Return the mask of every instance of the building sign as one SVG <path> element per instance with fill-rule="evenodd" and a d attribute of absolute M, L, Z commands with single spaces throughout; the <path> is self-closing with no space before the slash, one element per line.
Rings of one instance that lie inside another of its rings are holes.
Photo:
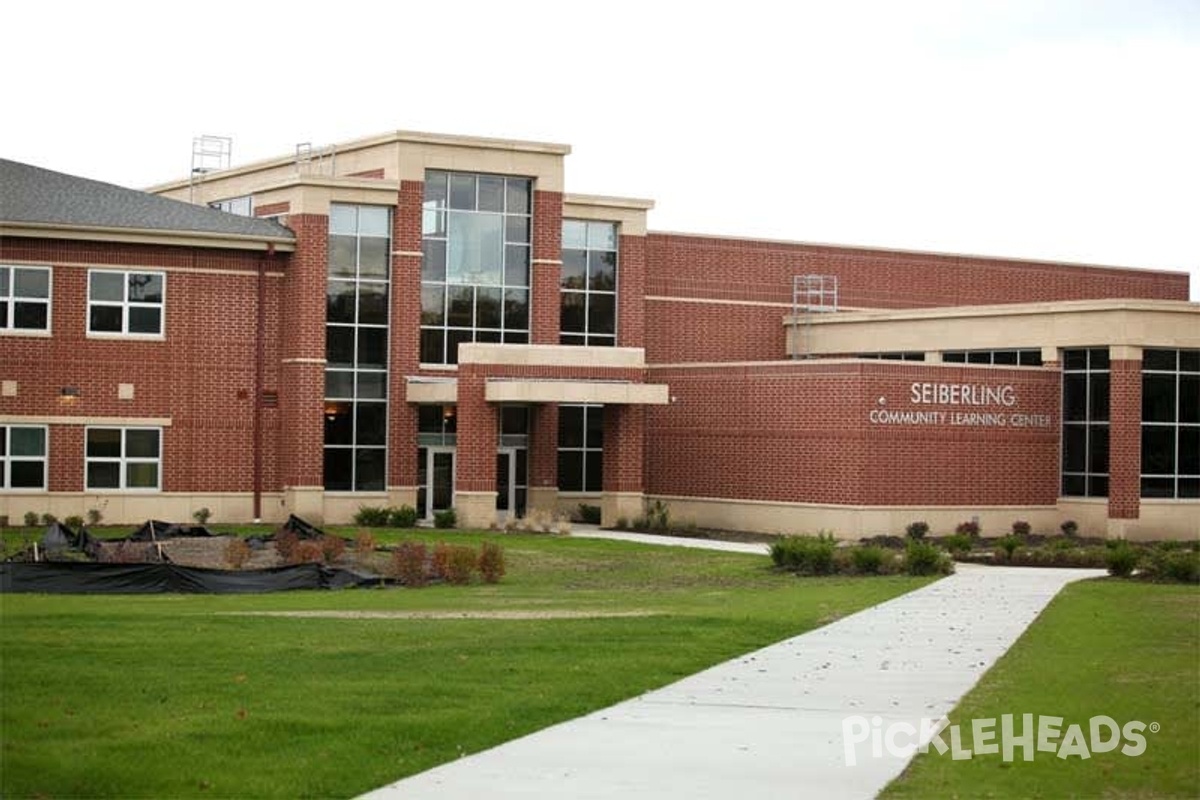
<path fill-rule="evenodd" d="M 889 408 L 887 396 L 878 398 L 876 407 L 868 411 L 868 421 L 874 425 L 894 425 L 968 427 L 1034 428 L 1047 429 L 1053 427 L 1052 415 L 1018 412 L 1019 398 L 1014 385 L 962 384 L 927 382 L 913 382 L 906 397 L 908 404 L 905 408 Z"/>

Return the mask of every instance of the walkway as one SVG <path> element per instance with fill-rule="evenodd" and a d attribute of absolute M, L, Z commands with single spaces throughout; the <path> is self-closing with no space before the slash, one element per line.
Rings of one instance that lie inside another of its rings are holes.
<path fill-rule="evenodd" d="M 372 800 L 510 798 L 604 798 L 609 800 L 784 797 L 871 798 L 904 769 L 907 757 L 871 757 L 869 742 L 856 746 L 856 766 L 847 766 L 842 721 L 851 716 L 880 717 L 883 725 L 904 721 L 919 728 L 922 717 L 937 720 L 949 711 L 1019 636 L 1066 583 L 1103 574 L 1097 570 L 1030 569 L 960 565 L 957 574 L 824 627 L 740 657 L 645 695 L 441 766 L 370 793 Z M 1012 709 L 1016 712 L 1052 712 L 1042 709 Z"/>

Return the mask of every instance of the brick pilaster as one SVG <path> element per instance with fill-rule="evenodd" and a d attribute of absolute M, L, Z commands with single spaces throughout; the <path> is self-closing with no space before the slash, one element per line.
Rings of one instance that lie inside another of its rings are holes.
<path fill-rule="evenodd" d="M 1140 513 L 1142 382 L 1140 360 L 1111 360 L 1110 365 L 1110 422 L 1108 515 L 1110 519 L 1137 519 Z"/>
<path fill-rule="evenodd" d="M 298 213 L 289 217 L 288 224 L 296 234 L 297 246 L 289 265 L 283 286 L 285 323 L 281 325 L 281 362 L 279 391 L 282 482 L 285 486 L 320 487 L 323 483 L 325 320 L 325 291 L 327 268 L 328 216 Z"/>
<path fill-rule="evenodd" d="M 532 240 L 531 290 L 530 311 L 532 316 L 530 342 L 536 344 L 559 344 L 561 304 L 560 297 L 561 262 L 562 194 L 557 192 L 536 191 L 534 195 Z"/>
<path fill-rule="evenodd" d="M 486 380 L 484 374 L 473 365 L 460 365 L 458 380 L 456 473 L 456 490 L 464 492 L 496 492 L 496 455 L 498 440 L 498 417 L 495 408 L 485 400 Z"/>
<path fill-rule="evenodd" d="M 607 405 L 604 409 L 603 491 L 629 493 L 644 491 L 643 457 L 644 453 L 644 407 L 635 405 Z"/>

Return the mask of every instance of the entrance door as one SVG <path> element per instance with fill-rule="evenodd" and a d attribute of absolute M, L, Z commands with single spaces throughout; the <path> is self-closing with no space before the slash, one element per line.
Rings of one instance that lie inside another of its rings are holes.
<path fill-rule="evenodd" d="M 432 519 L 435 512 L 452 508 L 454 500 L 454 472 L 455 448 L 449 447 L 418 448 L 418 511 L 423 519 Z"/>
<path fill-rule="evenodd" d="M 503 447 L 498 449 L 496 459 L 497 513 L 501 519 L 521 517 L 525 513 L 527 484 L 527 448 Z"/>

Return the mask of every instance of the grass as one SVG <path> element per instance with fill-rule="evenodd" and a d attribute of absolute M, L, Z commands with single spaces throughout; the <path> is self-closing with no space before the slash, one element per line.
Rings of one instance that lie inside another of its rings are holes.
<path fill-rule="evenodd" d="M 631 696 L 925 584 L 927 578 L 803 579 L 773 572 L 766 557 L 563 537 L 375 531 L 382 543 L 413 537 L 474 544 L 491 537 L 505 546 L 509 573 L 500 585 L 232 596 L 78 596 L 0 595 L 0 791 L 1 796 L 240 797 L 350 796 Z M 642 617 L 569 619 L 330 619 L 236 616 L 222 612 L 305 610 L 558 610 L 653 613 Z"/>
<path fill-rule="evenodd" d="M 918 755 L 905 772 L 881 795 L 887 798 L 927 797 L 1064 798 L 1192 798 L 1200 796 L 1200 590 L 1193 586 L 1151 584 L 1108 579 L 1069 584 L 1021 638 L 948 717 L 963 728 L 964 746 L 970 750 L 970 720 L 1013 714 L 1018 721 L 1023 713 L 1064 717 L 1059 743 L 1072 723 L 1080 725 L 1086 741 L 1090 717 L 1106 714 L 1122 725 L 1134 720 L 1161 725 L 1159 733 L 1146 732 L 1146 751 L 1134 758 L 1116 751 L 1062 759 L 1049 752 L 1036 752 L 1032 763 L 1017 759 L 1006 764 L 1000 755 L 975 756 L 968 760 L 952 760 L 950 753 Z"/>

